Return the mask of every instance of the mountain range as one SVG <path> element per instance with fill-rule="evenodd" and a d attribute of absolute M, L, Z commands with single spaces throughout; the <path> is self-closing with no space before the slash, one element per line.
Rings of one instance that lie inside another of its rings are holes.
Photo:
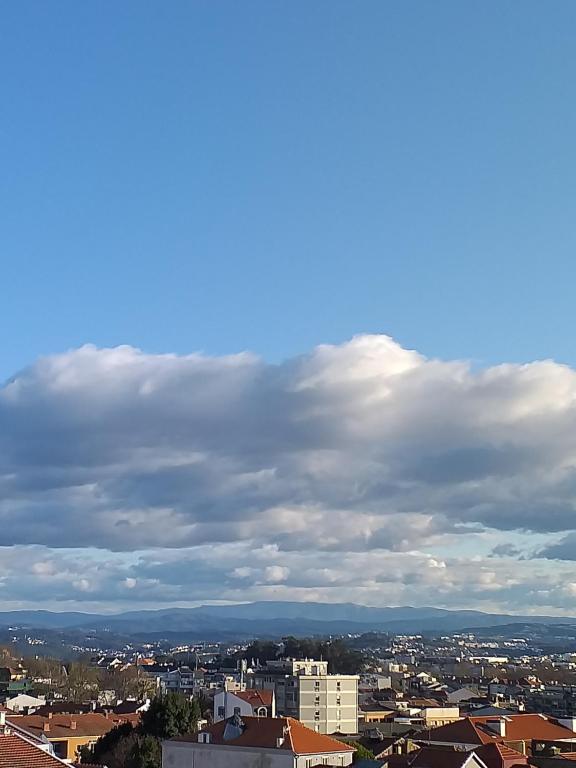
<path fill-rule="evenodd" d="M 112 632 L 119 635 L 175 638 L 184 635 L 197 639 L 211 640 L 220 637 L 279 637 L 287 635 L 325 635 L 377 631 L 397 633 L 446 632 L 514 624 L 576 625 L 576 618 L 564 617 L 507 615 L 468 610 L 450 610 L 428 607 L 372 607 L 348 603 L 307 603 L 276 601 L 257 602 L 231 605 L 204 605 L 193 608 L 169 608 L 154 610 L 131 611 L 112 615 L 34 610 L 0 612 L 0 627 L 11 627 L 53 630 L 77 630 L 85 632 Z"/>

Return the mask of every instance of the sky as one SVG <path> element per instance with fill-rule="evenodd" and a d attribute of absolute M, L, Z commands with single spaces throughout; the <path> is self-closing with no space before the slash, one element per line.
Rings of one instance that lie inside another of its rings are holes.
<path fill-rule="evenodd" d="M 350 601 L 374 605 L 425 605 L 532 613 L 573 614 L 576 597 L 576 356 L 573 335 L 576 228 L 576 52 L 573 44 L 574 2 L 318 0 L 196 0 L 99 2 L 20 0 L 0 8 L 0 351 L 0 606 L 103 609 L 259 599 Z"/>

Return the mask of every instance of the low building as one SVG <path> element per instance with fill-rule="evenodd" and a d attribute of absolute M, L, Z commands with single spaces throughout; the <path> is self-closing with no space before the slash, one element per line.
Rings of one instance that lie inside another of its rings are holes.
<path fill-rule="evenodd" d="M 423 731 L 418 740 L 421 744 L 443 746 L 459 745 L 463 750 L 471 750 L 483 745 L 493 743 L 502 744 L 524 755 L 533 755 L 540 745 L 553 745 L 557 743 L 567 748 L 571 745 L 576 745 L 576 733 L 569 728 L 542 714 L 519 714 L 496 717 L 467 717 L 452 723 L 427 731 Z"/>
<path fill-rule="evenodd" d="M 76 760 L 79 756 L 81 746 L 93 746 L 98 739 L 123 722 L 132 722 L 136 724 L 139 720 L 139 716 L 106 715 L 97 713 L 62 715 L 49 715 L 45 717 L 36 714 L 24 716 L 13 715 L 7 722 L 22 734 L 51 744 L 55 755 L 65 760 Z"/>
<path fill-rule="evenodd" d="M 49 744 L 43 743 L 38 740 L 23 734 L 6 722 L 5 717 L 5 712 L 1 709 L 0 714 L 0 766 L 8 768 L 62 768 L 68 764 L 53 755 Z"/>
<path fill-rule="evenodd" d="M 265 766 L 269 768 L 312 768 L 316 766 L 349 766 L 353 761 L 354 748 L 335 739 L 310 729 L 292 718 L 242 718 L 237 715 L 207 727 L 196 735 L 180 736 L 162 743 L 162 768 L 248 768 L 252 766 Z"/>
<path fill-rule="evenodd" d="M 276 713 L 275 708 L 274 691 L 251 689 L 244 691 L 235 691 L 225 690 L 216 694 L 214 698 L 213 721 L 218 722 L 231 717 L 236 714 L 242 717 L 248 716 L 263 717 L 275 717 Z"/>
<path fill-rule="evenodd" d="M 46 704 L 45 698 L 36 697 L 26 694 L 20 694 L 6 700 L 5 703 L 6 708 L 12 712 L 25 714 L 32 713 Z"/>

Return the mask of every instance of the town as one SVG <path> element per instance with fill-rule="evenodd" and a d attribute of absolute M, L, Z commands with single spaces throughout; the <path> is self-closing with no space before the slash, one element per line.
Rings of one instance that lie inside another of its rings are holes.
<path fill-rule="evenodd" d="M 509 627 L 443 634 L 398 634 L 375 632 L 352 635 L 216 643 L 212 640 L 163 648 L 154 643 L 93 653 L 91 648 L 79 648 L 73 661 L 42 656 L 43 640 L 27 630 L 28 653 L 17 653 L 15 644 L 5 644 L 0 653 L 0 765 L 12 768 L 53 768 L 64 765 L 116 768 L 157 768 L 273 766 L 361 766 L 365 768 L 507 768 L 525 765 L 553 768 L 572 765 L 576 757 L 576 629 L 527 626 L 515 637 Z"/>

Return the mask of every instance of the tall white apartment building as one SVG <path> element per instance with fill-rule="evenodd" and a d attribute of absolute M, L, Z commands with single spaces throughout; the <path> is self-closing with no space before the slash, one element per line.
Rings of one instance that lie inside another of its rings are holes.
<path fill-rule="evenodd" d="M 279 715 L 296 718 L 309 728 L 323 734 L 353 734 L 358 732 L 358 687 L 359 675 L 340 675 L 328 674 L 328 662 L 305 659 L 269 662 L 265 668 L 254 673 L 253 680 L 254 687 L 275 690 L 276 710 Z"/>

